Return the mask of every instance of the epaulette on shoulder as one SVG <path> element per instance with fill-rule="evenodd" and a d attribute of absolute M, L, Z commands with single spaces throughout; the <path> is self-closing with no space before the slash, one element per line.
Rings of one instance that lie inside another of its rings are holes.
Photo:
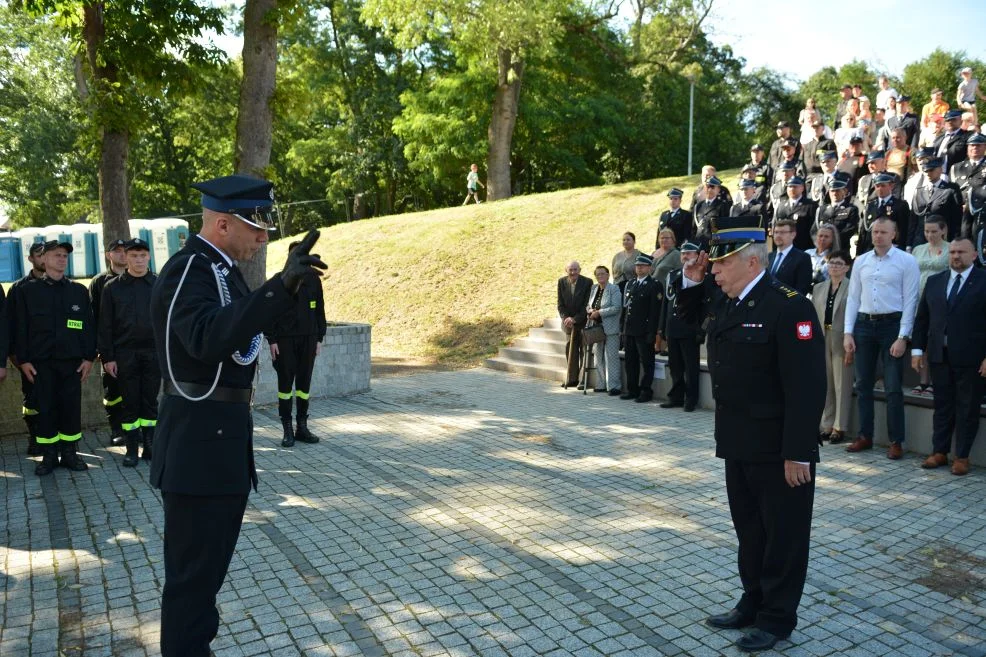
<path fill-rule="evenodd" d="M 774 289 L 785 296 L 787 298 L 792 298 L 799 295 L 799 293 L 780 282 L 776 279 L 771 279 L 772 289 Z"/>

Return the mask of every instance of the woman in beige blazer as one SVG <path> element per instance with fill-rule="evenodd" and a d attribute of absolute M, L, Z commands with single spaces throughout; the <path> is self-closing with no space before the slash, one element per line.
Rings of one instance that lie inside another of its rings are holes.
<path fill-rule="evenodd" d="M 849 284 L 847 276 L 852 261 L 848 251 L 836 251 L 829 256 L 828 267 L 829 279 L 816 284 L 813 289 L 812 300 L 825 336 L 826 354 L 826 370 L 828 385 L 825 407 L 821 421 L 820 436 L 834 444 L 842 442 L 849 427 L 852 405 L 853 377 L 852 354 L 847 355 L 843 347 L 845 310 Z"/>

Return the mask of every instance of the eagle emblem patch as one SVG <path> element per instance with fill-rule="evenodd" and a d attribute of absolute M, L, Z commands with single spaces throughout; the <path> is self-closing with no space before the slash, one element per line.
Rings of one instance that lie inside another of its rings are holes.
<path fill-rule="evenodd" d="M 812 324 L 809 320 L 805 322 L 797 322 L 797 338 L 800 340 L 809 340 L 813 337 L 813 333 Z"/>
<path fill-rule="evenodd" d="M 72 305 L 71 308 L 73 312 L 79 312 L 80 310 L 80 306 L 76 305 Z"/>

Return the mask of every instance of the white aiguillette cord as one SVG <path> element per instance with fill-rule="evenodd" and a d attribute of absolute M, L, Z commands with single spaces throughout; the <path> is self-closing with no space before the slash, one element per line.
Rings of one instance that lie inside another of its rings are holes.
<path fill-rule="evenodd" d="M 221 361 L 218 367 L 214 381 L 206 393 L 198 397 L 193 397 L 182 390 L 174 376 L 170 353 L 171 320 L 174 306 L 195 257 L 193 254 L 188 260 L 170 303 L 166 319 L 166 335 L 165 339 L 166 357 L 166 364 L 170 380 L 176 391 L 184 398 L 190 401 L 200 401 L 206 399 L 214 392 L 220 378 L 223 366 Z M 262 335 L 258 334 L 251 339 L 251 344 L 246 357 L 242 356 L 237 349 L 231 356 L 237 364 L 245 366 L 255 362 L 259 354 Z M 228 305 L 231 301 L 229 290 L 224 277 L 220 272 L 215 263 L 209 263 L 216 279 L 217 287 L 222 307 Z"/>

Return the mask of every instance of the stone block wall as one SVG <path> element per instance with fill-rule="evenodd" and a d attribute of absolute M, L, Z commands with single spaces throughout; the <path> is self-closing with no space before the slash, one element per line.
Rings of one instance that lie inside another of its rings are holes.
<path fill-rule="evenodd" d="M 371 354 L 370 349 L 371 326 L 363 324 L 329 323 L 321 353 L 315 365 L 310 393 L 312 397 L 343 396 L 368 391 L 370 387 Z M 22 417 L 22 401 L 19 371 L 8 365 L 6 379 L 0 386 L 0 436 L 27 434 Z M 102 401 L 101 369 L 97 365 L 83 386 L 82 413 L 83 430 L 91 430 L 107 423 Z M 265 342 L 258 361 L 255 404 L 277 403 L 277 378 L 271 362 L 269 350 Z"/>

